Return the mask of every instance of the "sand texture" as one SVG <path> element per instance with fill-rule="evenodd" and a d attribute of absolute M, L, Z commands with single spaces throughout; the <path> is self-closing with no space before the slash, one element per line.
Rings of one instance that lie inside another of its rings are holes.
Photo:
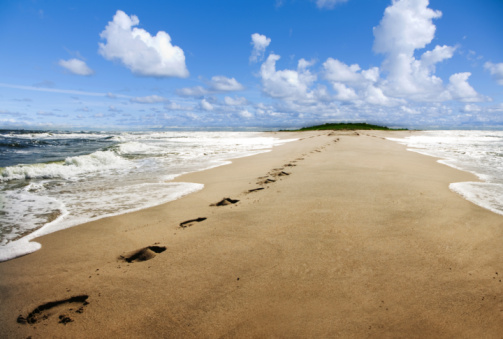
<path fill-rule="evenodd" d="M 179 177 L 178 181 L 204 183 L 203 190 L 167 204 L 133 213 L 101 220 L 39 238 L 41 251 L 0 264 L 0 337 L 5 338 L 263 338 L 387 338 L 501 338 L 503 334 L 503 217 L 476 206 L 449 190 L 448 183 L 477 180 L 474 176 L 437 163 L 436 159 L 405 150 L 405 146 L 383 139 L 387 136 L 404 136 L 411 132 L 322 132 L 275 134 L 281 137 L 301 139 L 275 148 L 271 152 L 235 160 L 232 164 Z"/>

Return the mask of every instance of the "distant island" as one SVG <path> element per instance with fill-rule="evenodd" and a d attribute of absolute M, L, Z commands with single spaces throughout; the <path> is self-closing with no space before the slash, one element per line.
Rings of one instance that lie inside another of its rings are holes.
<path fill-rule="evenodd" d="M 294 131 L 300 131 L 321 130 L 406 130 L 408 129 L 401 128 L 397 129 L 388 127 L 364 123 L 325 123 L 327 124 L 313 126 L 309 127 L 304 127 Z"/>

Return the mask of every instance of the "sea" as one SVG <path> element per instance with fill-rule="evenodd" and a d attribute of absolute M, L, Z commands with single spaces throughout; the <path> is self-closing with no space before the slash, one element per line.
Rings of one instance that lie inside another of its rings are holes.
<path fill-rule="evenodd" d="M 449 185 L 450 189 L 473 203 L 478 205 L 495 213 L 503 215 L 503 131 L 457 130 L 448 130 L 446 131 L 426 131 L 414 134 L 408 137 L 399 139 L 393 138 L 388 139 L 398 142 L 407 146 L 408 150 L 439 158 L 438 162 L 448 166 L 475 174 L 481 180 L 470 182 L 454 182 Z"/>
<path fill-rule="evenodd" d="M 0 261 L 4 261 L 36 251 L 42 246 L 31 239 L 60 230 L 102 218 L 126 213 L 166 203 L 202 189 L 202 183 L 172 182 L 174 178 L 183 174 L 207 169 L 227 164 L 233 159 L 270 151 L 272 147 L 295 139 L 282 139 L 256 132 L 76 132 L 54 131 L 0 130 Z"/>

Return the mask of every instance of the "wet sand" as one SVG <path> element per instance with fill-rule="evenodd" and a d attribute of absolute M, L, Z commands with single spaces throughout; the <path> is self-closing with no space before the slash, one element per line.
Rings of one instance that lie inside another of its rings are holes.
<path fill-rule="evenodd" d="M 176 181 L 204 183 L 203 190 L 167 204 L 129 214 L 104 219 L 38 238 L 43 248 L 32 254 L 0 264 L 0 331 L 5 338 L 181 337 L 186 338 L 245 337 L 359 337 L 443 337 L 500 338 L 503 332 L 503 217 L 472 204 L 448 189 L 449 182 L 476 181 L 474 176 L 437 163 L 436 159 L 406 151 L 405 146 L 383 139 L 411 132 L 313 132 L 276 134 L 286 138 L 297 137 L 301 140 L 276 147 L 270 152 L 234 160 L 232 164 L 180 177 Z"/>

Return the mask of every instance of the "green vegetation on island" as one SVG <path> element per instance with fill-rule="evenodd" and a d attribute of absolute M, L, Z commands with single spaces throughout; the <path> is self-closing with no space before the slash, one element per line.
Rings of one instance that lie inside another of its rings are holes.
<path fill-rule="evenodd" d="M 313 126 L 309 127 L 304 127 L 296 131 L 324 130 L 408 130 L 402 128 L 398 129 L 386 127 L 387 126 L 382 126 L 364 123 L 325 123 L 327 124 Z"/>

